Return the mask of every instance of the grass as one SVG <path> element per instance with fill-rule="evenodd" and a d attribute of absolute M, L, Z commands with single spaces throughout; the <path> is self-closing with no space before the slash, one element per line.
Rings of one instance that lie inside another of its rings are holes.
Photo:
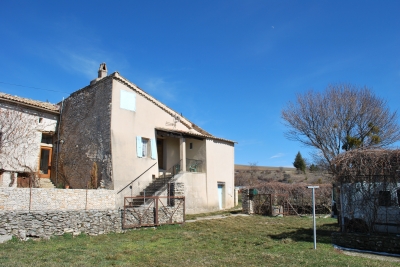
<path fill-rule="evenodd" d="M 321 218 L 317 219 L 317 250 L 313 250 L 312 228 L 312 219 L 308 218 L 290 217 L 277 218 L 260 216 L 238 217 L 231 216 L 224 219 L 199 221 L 182 225 L 173 225 L 129 231 L 123 234 L 112 234 L 97 236 L 90 236 L 82 235 L 75 237 L 66 235 L 46 240 L 22 242 L 14 239 L 6 243 L 0 245 L 0 266 L 152 266 L 383 266 L 396 266 L 395 263 L 345 255 L 332 247 L 330 233 L 337 230 L 336 220 L 329 218 L 325 219 Z"/>

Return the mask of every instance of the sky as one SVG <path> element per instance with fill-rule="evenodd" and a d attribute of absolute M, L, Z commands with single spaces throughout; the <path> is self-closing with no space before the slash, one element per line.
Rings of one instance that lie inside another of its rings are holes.
<path fill-rule="evenodd" d="M 309 154 L 312 150 L 296 142 L 287 140 L 284 135 L 287 129 L 281 118 L 281 110 L 298 95 L 309 90 L 322 91 L 330 84 L 347 83 L 368 87 L 379 97 L 384 98 L 393 112 L 400 107 L 400 1 L 280 1 L 258 0 L 147 1 L 88 1 L 63 0 L 51 1 L 15 1 L 2 1 L 0 13 L 0 92 L 57 104 L 73 92 L 86 86 L 96 77 L 100 63 L 106 62 L 109 74 L 116 71 L 165 104 L 215 136 L 235 141 L 235 164 L 255 163 L 260 166 L 291 167 L 297 152 L 310 160 Z"/>

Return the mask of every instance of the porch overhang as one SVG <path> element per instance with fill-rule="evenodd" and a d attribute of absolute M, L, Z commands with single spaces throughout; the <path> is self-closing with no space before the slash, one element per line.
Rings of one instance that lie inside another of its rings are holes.
<path fill-rule="evenodd" d="M 193 134 L 189 132 L 185 132 L 177 130 L 160 128 L 156 128 L 156 132 L 157 136 L 163 137 L 182 138 L 190 138 L 198 140 L 205 140 L 203 139 L 207 138 L 197 134 Z"/>
<path fill-rule="evenodd" d="M 220 141 L 222 141 L 234 144 L 238 142 L 230 140 L 229 140 L 221 138 L 211 135 L 206 135 L 199 133 L 195 133 L 193 132 L 180 130 L 156 127 L 155 129 L 157 134 L 157 136 L 163 137 L 184 138 L 190 138 L 199 140 L 210 139 Z"/>

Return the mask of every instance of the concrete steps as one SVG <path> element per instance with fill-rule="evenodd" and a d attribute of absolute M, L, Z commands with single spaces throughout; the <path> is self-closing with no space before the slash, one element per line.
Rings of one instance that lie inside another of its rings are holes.
<path fill-rule="evenodd" d="M 152 183 L 151 183 L 142 191 L 140 193 L 137 197 L 141 197 L 141 199 L 133 199 L 131 203 L 131 206 L 137 207 L 142 205 L 151 203 L 152 200 L 145 200 L 144 198 L 146 197 L 153 196 L 157 195 L 157 192 L 160 191 L 167 189 L 168 184 L 172 178 L 172 174 L 165 177 L 157 178 L 153 179 Z"/>
<path fill-rule="evenodd" d="M 54 184 L 52 183 L 50 179 L 41 178 L 39 182 L 40 186 L 40 188 L 56 188 Z"/>

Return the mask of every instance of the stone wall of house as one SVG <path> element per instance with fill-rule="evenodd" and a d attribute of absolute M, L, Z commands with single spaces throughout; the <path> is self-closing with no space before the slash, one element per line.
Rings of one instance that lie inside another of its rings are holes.
<path fill-rule="evenodd" d="M 400 254 L 400 237 L 393 235 L 369 235 L 357 233 L 344 233 L 336 232 L 332 234 L 332 243 L 341 247 L 372 251 L 380 252 L 384 252 L 396 254 Z"/>
<path fill-rule="evenodd" d="M 253 198 L 249 193 L 249 189 L 242 189 L 242 212 L 246 214 L 252 214 L 254 213 L 253 206 Z"/>
<path fill-rule="evenodd" d="M 81 210 L 104 209 L 116 209 L 115 193 L 114 190 L 105 190 L 101 189 L 97 190 L 73 189 L 62 189 L 40 188 L 0 188 L 0 210 L 7 211 L 26 211 L 67 210 Z"/>
<path fill-rule="evenodd" d="M 107 77 L 95 83 L 71 94 L 68 98 L 64 100 L 61 117 L 60 130 L 60 149 L 58 155 L 54 154 L 54 162 L 58 161 L 58 170 L 57 181 L 55 181 L 55 163 L 53 166 L 52 179 L 54 184 L 68 184 L 73 188 L 86 188 L 91 179 L 91 171 L 95 162 L 97 166 L 98 180 L 94 188 L 100 187 L 100 182 L 106 189 L 113 189 L 112 176 L 111 147 L 111 109 L 112 87 L 112 77 Z"/>

